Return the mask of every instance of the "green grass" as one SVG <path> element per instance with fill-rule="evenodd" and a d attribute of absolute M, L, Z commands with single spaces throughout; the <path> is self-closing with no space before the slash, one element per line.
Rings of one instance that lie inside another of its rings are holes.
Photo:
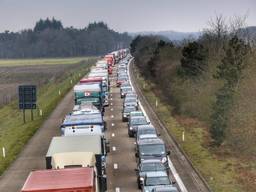
<path fill-rule="evenodd" d="M 195 125 L 191 127 L 183 126 L 172 116 L 172 107 L 166 103 L 158 96 L 152 91 L 155 87 L 151 83 L 144 80 L 140 75 L 136 75 L 137 77 L 137 81 L 143 92 L 145 96 L 167 129 L 168 129 L 169 133 L 173 135 L 192 162 L 194 166 L 204 177 L 208 183 L 213 192 L 244 192 L 246 191 L 240 183 L 238 179 L 238 175 L 235 170 L 235 166 L 238 162 L 237 163 L 237 159 L 217 157 L 211 149 L 207 147 L 205 143 L 205 139 L 207 132 L 205 128 Z M 182 132 L 185 131 L 185 142 L 182 141 Z M 157 98 L 158 102 L 158 108 L 155 107 L 155 102 Z"/>
<path fill-rule="evenodd" d="M 3 172 L 17 156 L 27 142 L 47 118 L 60 101 L 65 95 L 74 85 L 79 79 L 89 71 L 91 64 L 94 64 L 96 60 L 92 59 L 93 60 L 84 61 L 74 66 L 74 68 L 66 73 L 61 78 L 53 82 L 50 82 L 40 88 L 39 89 L 38 100 L 38 104 L 39 108 L 43 110 L 43 116 L 39 116 L 37 111 L 35 111 L 35 117 L 34 121 L 30 121 L 30 115 L 30 111 L 27 111 L 27 117 L 29 120 L 26 124 L 23 124 L 23 119 L 22 112 L 18 110 L 17 101 L 14 101 L 10 104 L 0 109 L 0 148 L 5 147 L 6 151 L 6 158 L 3 158 L 0 154 L 0 174 L 4 173 Z M 61 95 L 59 95 L 59 90 L 61 91 Z"/>
<path fill-rule="evenodd" d="M 75 64 L 80 62 L 84 60 L 87 60 L 94 57 L 73 57 L 71 58 L 54 58 L 36 59 L 0 59 L 0 66 L 16 66 L 33 65 L 48 65 L 65 64 Z"/>

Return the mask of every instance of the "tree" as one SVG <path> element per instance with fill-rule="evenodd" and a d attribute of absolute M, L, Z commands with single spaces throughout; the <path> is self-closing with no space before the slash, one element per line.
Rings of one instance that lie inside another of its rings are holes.
<path fill-rule="evenodd" d="M 207 66 L 206 57 L 207 59 L 207 50 L 200 44 L 195 41 L 188 44 L 188 45 L 183 48 L 182 52 L 181 67 L 182 74 L 186 75 L 184 76 L 194 77 L 199 75 L 204 71 L 206 66 Z"/>
<path fill-rule="evenodd" d="M 211 124 L 210 131 L 212 138 L 217 146 L 221 145 L 225 139 L 225 134 L 227 126 L 229 112 L 232 105 L 233 100 L 233 96 L 240 79 L 242 78 L 242 74 L 243 70 L 246 66 L 245 59 L 249 49 L 247 45 L 240 39 L 236 36 L 235 36 L 229 40 L 228 47 L 225 51 L 225 56 L 222 60 L 221 64 L 217 68 L 217 74 L 213 77 L 220 79 L 224 81 L 224 85 L 216 94 L 216 102 L 213 106 L 213 112 L 211 118 Z"/>

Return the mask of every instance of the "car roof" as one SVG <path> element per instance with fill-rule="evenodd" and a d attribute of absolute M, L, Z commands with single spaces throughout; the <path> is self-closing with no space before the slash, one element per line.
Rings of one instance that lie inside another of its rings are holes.
<path fill-rule="evenodd" d="M 138 129 L 144 130 L 153 129 L 155 130 L 155 127 L 151 124 L 147 125 L 140 125 L 139 124 Z"/>
<path fill-rule="evenodd" d="M 155 144 L 164 144 L 164 141 L 162 139 L 158 138 L 151 138 L 147 139 L 139 140 L 138 144 L 140 145 Z"/>
<path fill-rule="evenodd" d="M 144 116 L 132 116 L 131 119 L 142 119 L 142 118 L 146 119 L 146 117 Z"/>
<path fill-rule="evenodd" d="M 151 172 L 146 172 L 146 176 L 149 177 L 166 177 L 167 176 L 168 177 L 167 173 L 165 172 L 167 171 L 151 171 L 153 172 L 149 171 Z"/>
<path fill-rule="evenodd" d="M 154 190 L 154 192 L 178 192 L 177 188 L 174 186 L 160 186 L 156 187 L 152 190 Z"/>
<path fill-rule="evenodd" d="M 159 159 L 146 159 L 142 161 L 141 160 L 141 164 L 152 163 L 161 163 L 162 164 L 161 160 Z"/>

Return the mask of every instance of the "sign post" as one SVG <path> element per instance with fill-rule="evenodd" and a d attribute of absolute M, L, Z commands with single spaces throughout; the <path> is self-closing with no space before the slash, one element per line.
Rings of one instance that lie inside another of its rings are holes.
<path fill-rule="evenodd" d="M 23 110 L 23 122 L 26 123 L 25 111 L 26 109 L 30 109 L 31 111 L 31 118 L 32 122 L 34 118 L 33 115 L 33 109 L 36 109 L 36 103 L 37 97 L 36 86 L 34 85 L 20 85 L 18 89 L 19 93 L 19 109 L 22 110 Z"/>

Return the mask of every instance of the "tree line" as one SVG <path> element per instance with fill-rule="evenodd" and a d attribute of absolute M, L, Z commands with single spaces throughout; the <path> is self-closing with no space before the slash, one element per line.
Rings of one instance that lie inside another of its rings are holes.
<path fill-rule="evenodd" d="M 103 22 L 91 23 L 86 27 L 82 29 L 78 29 L 71 27 L 64 28 L 61 21 L 59 21 L 54 18 L 50 19 L 48 18 L 44 20 L 42 18 L 36 23 L 34 29 L 28 29 L 17 32 L 6 31 L 0 34 L 0 58 L 30 58 L 53 57 L 70 57 L 94 55 L 101 55 L 116 49 L 128 47 L 131 40 L 127 33 L 119 33 L 112 30 Z"/>

